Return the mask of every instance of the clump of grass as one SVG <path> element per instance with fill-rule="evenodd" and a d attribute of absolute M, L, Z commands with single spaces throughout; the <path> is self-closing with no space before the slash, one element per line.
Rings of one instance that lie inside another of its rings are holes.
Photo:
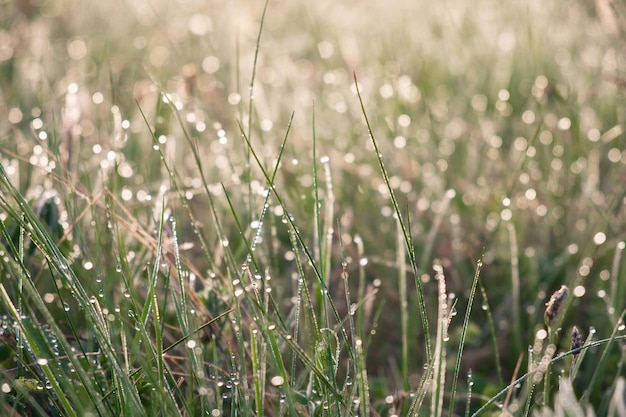
<path fill-rule="evenodd" d="M 152 2 L 150 11 L 140 5 L 124 14 L 104 2 L 89 12 L 64 13 L 71 3 L 5 4 L 0 18 L 9 30 L 0 31 L 0 108 L 7 117 L 0 119 L 0 406 L 6 415 L 410 415 L 540 415 L 620 413 L 624 408 L 624 319 L 622 182 L 621 119 L 620 55 L 612 43 L 619 34 L 614 10 L 604 8 L 600 25 L 579 2 L 564 11 L 558 2 L 494 8 L 487 1 L 471 6 L 457 2 L 423 11 L 419 3 L 371 4 L 361 10 L 331 1 L 215 5 L 208 11 L 199 3 Z M 104 42 L 98 16 L 112 16 Z M 481 309 L 473 308 L 478 287 Z"/>

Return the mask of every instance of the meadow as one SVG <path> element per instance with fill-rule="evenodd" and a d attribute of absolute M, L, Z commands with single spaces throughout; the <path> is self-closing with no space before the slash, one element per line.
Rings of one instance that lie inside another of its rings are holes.
<path fill-rule="evenodd" d="M 195 0 L 155 1 L 0 0 L 0 415 L 13 416 L 587 416 L 626 416 L 626 139 L 626 6 L 617 0 L 504 2 L 343 0 Z"/>

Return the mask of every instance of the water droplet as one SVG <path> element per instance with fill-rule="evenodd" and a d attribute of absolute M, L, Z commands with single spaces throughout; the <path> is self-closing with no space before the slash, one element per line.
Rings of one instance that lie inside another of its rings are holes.
<path fill-rule="evenodd" d="M 66 312 L 70 311 L 70 307 L 69 304 L 65 303 L 63 303 L 63 308 L 65 312 L 66 310 Z"/>
<path fill-rule="evenodd" d="M 350 315 L 354 315 L 355 314 L 358 307 L 356 303 L 353 303 L 350 307 L 349 313 Z"/>
<path fill-rule="evenodd" d="M 270 383 L 274 386 L 280 386 L 284 384 L 284 379 L 282 376 L 278 375 L 276 376 L 275 376 L 270 379 Z"/>

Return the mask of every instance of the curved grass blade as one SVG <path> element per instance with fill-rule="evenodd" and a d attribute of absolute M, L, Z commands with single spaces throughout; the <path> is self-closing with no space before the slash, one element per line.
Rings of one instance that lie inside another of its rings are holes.
<path fill-rule="evenodd" d="M 356 73 L 353 73 L 358 98 L 370 138 L 374 148 L 375 155 L 391 200 L 394 211 L 400 223 L 405 244 L 408 250 L 409 260 L 414 272 L 419 307 L 427 355 L 426 362 L 431 364 L 433 355 L 430 339 L 430 334 L 428 320 L 426 313 L 425 300 L 421 282 L 418 277 L 420 276 L 413 250 L 411 248 L 411 238 L 403 221 L 402 217 L 396 197 L 390 182 L 388 172 L 386 168 L 380 151 L 371 127 L 360 91 Z"/>
<path fill-rule="evenodd" d="M 550 364 L 553 364 L 566 358 L 571 355 L 596 346 L 607 345 L 618 340 L 626 340 L 626 335 L 622 335 L 620 336 L 614 336 L 594 342 L 576 349 L 568 351 L 558 356 L 554 357 L 550 360 Z M 501 397 L 509 391 L 509 385 L 496 394 L 475 412 L 473 413 L 471 417 L 477 417 L 481 415 Z M 532 376 L 532 373 L 527 373 L 513 381 L 511 385 L 514 386 L 520 384 Z M 581 404 L 585 405 L 584 398 L 581 400 Z"/>

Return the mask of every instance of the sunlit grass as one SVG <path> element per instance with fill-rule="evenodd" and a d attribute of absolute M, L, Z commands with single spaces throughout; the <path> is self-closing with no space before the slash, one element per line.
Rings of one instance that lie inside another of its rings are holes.
<path fill-rule="evenodd" d="M 625 267 L 624 97 L 623 6 L 598 0 L 594 6 L 533 0 L 524 4 L 388 2 L 187 1 L 142 3 L 6 2 L 0 6 L 0 406 L 6 415 L 361 415 L 507 415 L 614 414 L 624 409 Z"/>

